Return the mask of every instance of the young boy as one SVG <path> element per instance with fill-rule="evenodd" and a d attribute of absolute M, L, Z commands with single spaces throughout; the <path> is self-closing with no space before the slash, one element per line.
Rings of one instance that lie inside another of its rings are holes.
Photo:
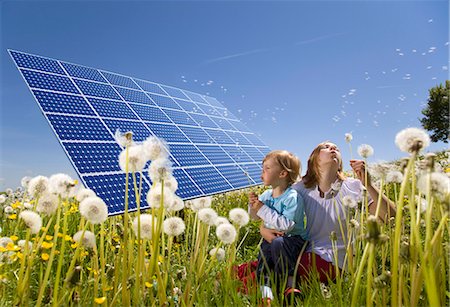
<path fill-rule="evenodd" d="M 300 292 L 293 284 L 293 277 L 298 256 L 307 238 L 304 222 L 304 207 L 303 200 L 291 186 L 298 178 L 300 171 L 300 161 L 295 155 L 283 150 L 271 151 L 264 159 L 261 178 L 265 186 L 271 186 L 271 189 L 267 190 L 258 198 L 256 194 L 250 192 L 249 199 L 249 212 L 252 218 L 263 220 L 265 227 L 277 230 L 284 233 L 270 242 L 263 240 L 260 251 L 257 272 L 258 279 L 262 279 L 263 284 L 261 288 L 263 300 L 270 302 L 274 298 L 269 281 L 271 271 L 275 273 L 276 279 L 281 280 L 288 276 L 285 295 L 289 296 Z"/>

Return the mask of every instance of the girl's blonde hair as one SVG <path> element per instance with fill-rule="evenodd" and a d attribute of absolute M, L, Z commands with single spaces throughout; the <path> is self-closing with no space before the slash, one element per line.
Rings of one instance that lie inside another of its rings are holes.
<path fill-rule="evenodd" d="M 331 143 L 328 140 L 319 144 L 312 152 L 308 160 L 308 166 L 306 174 L 302 178 L 303 183 L 306 188 L 311 188 L 318 184 L 319 180 L 321 179 L 320 176 L 319 155 L 321 150 L 324 149 L 327 143 Z M 340 159 L 339 168 L 337 172 L 337 176 L 340 180 L 344 180 L 345 178 L 343 171 L 343 164 L 342 159 Z"/>
<path fill-rule="evenodd" d="M 301 165 L 300 160 L 296 156 L 289 152 L 285 150 L 275 150 L 268 153 L 263 160 L 263 163 L 268 159 L 272 158 L 286 171 L 288 172 L 288 182 L 290 185 L 298 181 L 301 170 Z"/>

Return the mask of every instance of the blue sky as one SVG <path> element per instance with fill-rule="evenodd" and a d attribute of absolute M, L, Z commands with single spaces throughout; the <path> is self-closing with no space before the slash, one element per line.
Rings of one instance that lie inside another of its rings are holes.
<path fill-rule="evenodd" d="M 406 127 L 419 127 L 420 112 L 427 98 L 428 89 L 449 79 L 449 1 L 263 1 L 187 1 L 183 2 L 123 1 L 1 1 L 1 60 L 0 189 L 19 186 L 22 176 L 49 175 L 60 171 L 76 177 L 75 172 L 9 56 L 6 49 L 13 49 L 119 73 L 210 95 L 220 100 L 271 148 L 289 150 L 297 154 L 305 167 L 309 153 L 322 140 L 332 140 L 341 146 L 345 161 L 351 157 L 343 135 L 350 131 L 353 135 L 353 156 L 358 145 L 365 143 L 374 146 L 375 154 L 368 161 L 391 160 L 404 156 L 394 144 L 395 133 Z M 446 144 L 438 143 L 430 146 L 430 150 L 447 149 Z"/>

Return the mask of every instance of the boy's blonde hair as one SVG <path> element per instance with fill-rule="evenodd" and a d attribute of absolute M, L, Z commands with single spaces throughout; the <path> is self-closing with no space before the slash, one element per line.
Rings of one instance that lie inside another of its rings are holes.
<path fill-rule="evenodd" d="M 301 165 L 300 160 L 296 156 L 289 152 L 285 150 L 275 150 L 268 153 L 263 160 L 263 163 L 268 159 L 272 158 L 286 171 L 288 172 L 288 182 L 290 185 L 294 183 L 299 179 L 299 175 L 301 171 Z"/>

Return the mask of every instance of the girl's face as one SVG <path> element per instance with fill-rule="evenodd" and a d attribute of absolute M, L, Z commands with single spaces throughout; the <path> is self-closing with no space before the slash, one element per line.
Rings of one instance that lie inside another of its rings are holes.
<path fill-rule="evenodd" d="M 322 164 L 336 163 L 339 165 L 341 162 L 341 154 L 339 149 L 336 144 L 329 142 L 325 142 L 319 152 L 319 163 Z"/>
<path fill-rule="evenodd" d="M 272 186 L 277 184 L 282 178 L 287 176 L 283 176 L 283 172 L 286 172 L 282 167 L 276 160 L 272 158 L 267 158 L 263 163 L 261 178 L 265 186 Z"/>

